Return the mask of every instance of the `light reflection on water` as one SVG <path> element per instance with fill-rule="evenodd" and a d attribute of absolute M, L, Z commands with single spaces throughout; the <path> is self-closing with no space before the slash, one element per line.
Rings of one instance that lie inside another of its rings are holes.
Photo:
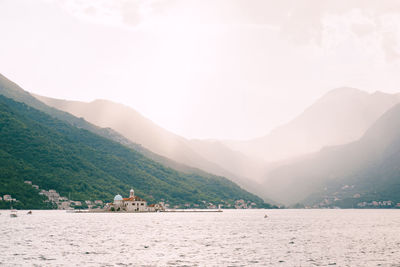
<path fill-rule="evenodd" d="M 87 214 L 67 213 L 63 211 L 33 211 L 33 216 L 19 210 L 19 218 L 10 218 L 9 211 L 0 211 L 0 265 L 42 265 L 55 266 L 59 265 L 100 266 L 169 266 L 302 266 L 400 266 L 400 210 L 226 210 L 222 213 L 156 213 L 134 214 Z M 263 217 L 268 213 L 268 218 Z"/>

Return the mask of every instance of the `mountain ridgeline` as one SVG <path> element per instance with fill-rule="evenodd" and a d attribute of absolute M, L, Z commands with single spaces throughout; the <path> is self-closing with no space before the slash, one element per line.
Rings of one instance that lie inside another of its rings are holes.
<path fill-rule="evenodd" d="M 283 204 L 292 204 L 298 202 L 303 202 L 309 205 L 325 201 L 331 203 L 327 206 L 341 205 L 348 207 L 349 200 L 345 200 L 352 193 L 351 197 L 361 195 L 357 190 L 353 192 L 347 185 L 346 178 L 350 170 L 354 172 L 358 165 L 357 161 L 346 160 L 349 165 L 339 163 L 346 155 L 335 158 L 331 153 L 341 145 L 355 141 L 362 137 L 369 127 L 386 112 L 400 101 L 400 94 L 389 94 L 378 92 L 370 94 L 357 89 L 344 87 L 332 90 L 317 101 L 291 122 L 275 130 L 265 137 L 245 142 L 229 142 L 198 140 L 186 140 L 180 137 L 169 135 L 133 110 L 118 104 L 102 100 L 87 103 L 53 99 L 38 96 L 39 99 L 52 106 L 82 117 L 96 124 L 113 128 L 122 133 L 132 141 L 142 142 L 149 145 L 149 136 L 162 140 L 160 144 L 153 143 L 152 149 L 158 150 L 162 142 L 170 143 L 171 138 L 179 139 L 182 143 L 173 147 L 185 146 L 195 153 L 219 166 L 223 166 L 229 171 L 240 177 L 246 177 L 255 182 L 263 181 L 263 186 L 257 186 L 247 182 L 247 189 L 267 199 L 272 199 Z M 335 189 L 333 193 L 328 191 L 333 187 L 333 181 L 340 181 L 337 186 L 345 188 L 348 195 L 344 195 Z M 326 168 L 326 164 L 338 164 L 336 171 Z M 360 160 L 368 155 L 369 151 L 364 151 L 366 155 L 356 156 Z M 211 171 L 219 171 L 203 165 L 201 166 Z M 364 197 L 372 193 L 363 190 Z M 362 201 L 362 197 L 353 201 Z M 179 149 L 173 151 L 180 154 Z M 275 160 L 267 163 L 265 160 Z M 330 151 L 326 157 L 326 151 Z M 383 198 L 384 193 L 379 199 Z"/>
<path fill-rule="evenodd" d="M 232 150 L 219 141 L 189 140 L 166 130 L 159 126 L 130 107 L 126 106 L 106 100 L 96 100 L 88 103 L 84 102 L 64 100 L 35 95 L 35 97 L 47 105 L 60 110 L 70 113 L 75 116 L 83 118 L 89 122 L 101 127 L 111 128 L 121 134 L 130 141 L 142 145 L 142 147 L 162 156 L 190 167 L 200 169 L 213 174 L 226 177 L 238 184 L 249 190 L 257 188 L 256 178 L 262 177 L 266 165 L 264 161 L 251 158 L 241 153 Z"/>
<path fill-rule="evenodd" d="M 165 200 L 172 204 L 212 202 L 216 204 L 231 203 L 238 198 L 257 203 L 257 207 L 271 207 L 259 198 L 243 190 L 232 182 L 219 176 L 224 176 L 263 197 L 266 201 L 301 207 L 339 207 L 344 208 L 393 207 L 400 202 L 400 111 L 400 95 L 377 92 L 371 94 L 352 88 L 339 88 L 331 91 L 317 101 L 291 122 L 278 128 L 262 138 L 241 142 L 210 140 L 188 140 L 161 128 L 131 108 L 105 100 L 97 100 L 90 103 L 54 99 L 41 96 L 35 97 L 0 75 L 0 94 L 7 96 L 1 98 L 0 145 L 0 194 L 11 194 L 27 207 L 51 208 L 35 190 L 22 182 L 29 179 L 44 189 L 54 189 L 77 200 L 92 199 L 110 200 L 114 194 L 127 192 L 132 185 L 139 195 L 153 202 Z"/>
<path fill-rule="evenodd" d="M 300 159 L 290 164 L 279 167 L 268 174 L 264 188 L 277 200 L 289 204 L 300 202 L 311 206 L 316 205 L 320 207 L 340 207 L 344 208 L 359 207 L 364 207 L 367 203 L 387 201 L 394 203 L 400 203 L 400 103 L 389 110 L 374 123 L 359 140 L 345 145 L 324 148 L 319 152 Z"/>
<path fill-rule="evenodd" d="M 42 208 L 48 204 L 43 204 L 43 199 L 36 190 L 25 184 L 23 180 L 29 180 L 46 190 L 53 189 L 57 190 L 61 195 L 68 196 L 75 200 L 99 200 L 110 201 L 116 193 L 124 194 L 133 186 L 138 195 L 146 199 L 150 202 L 155 202 L 163 200 L 173 204 L 212 202 L 218 204 L 231 203 L 235 200 L 242 199 L 256 203 L 258 207 L 270 207 L 259 198 L 245 191 L 232 182 L 224 178 L 208 174 L 202 175 L 195 173 L 183 173 L 164 166 L 144 156 L 139 152 L 86 130 L 77 128 L 71 124 L 44 113 L 26 104 L 17 102 L 0 95 L 0 195 L 10 194 L 18 200 L 21 208 Z M 72 115 L 58 113 L 71 119 Z M 42 109 L 51 109 L 42 104 Z M 17 92 L 20 98 L 22 92 Z"/>
<path fill-rule="evenodd" d="M 232 149 L 240 151 L 244 154 L 262 158 L 268 161 L 283 161 L 310 153 L 318 152 L 322 147 L 340 145 L 358 140 L 373 123 L 388 110 L 395 105 L 400 102 L 400 94 L 389 94 L 380 92 L 376 92 L 371 94 L 354 88 L 343 87 L 332 90 L 319 99 L 302 113 L 290 122 L 277 128 L 267 135 L 252 140 L 239 142 L 230 141 L 224 143 Z"/>
<path fill-rule="evenodd" d="M 213 140 L 188 140 L 163 129 L 129 107 L 106 100 L 96 100 L 89 103 L 56 99 L 40 96 L 35 96 L 40 100 L 53 107 L 70 113 L 102 127 L 109 127 L 119 132 L 132 142 L 141 144 L 145 148 L 185 165 L 195 167 L 215 174 L 224 176 L 239 184 L 248 190 L 261 196 L 268 200 L 272 197 L 266 192 L 274 189 L 264 190 L 259 185 L 263 180 L 267 173 L 294 160 L 294 157 L 301 157 L 305 154 L 315 152 L 326 146 L 339 145 L 354 141 L 360 138 L 376 119 L 394 105 L 400 101 L 399 95 L 382 93 L 378 92 L 371 94 L 352 88 L 339 88 L 331 91 L 319 99 L 291 122 L 273 131 L 267 136 L 245 142 L 233 142 Z"/>
<path fill-rule="evenodd" d="M 64 110 L 63 106 L 65 106 L 64 102 L 67 103 L 80 103 L 82 102 L 70 101 L 66 101 L 37 96 L 35 97 L 7 78 L 0 74 L 0 94 L 12 99 L 18 102 L 22 102 L 51 116 L 66 122 L 76 127 L 84 129 L 133 149 L 141 153 L 147 157 L 161 164 L 185 173 L 194 173 L 208 177 L 210 174 L 200 169 L 186 165 L 155 153 L 143 146 L 128 139 L 113 129 L 108 127 L 102 128 L 87 121 L 81 116 L 73 116 L 74 112 L 68 112 L 72 110 Z M 56 107 L 49 106 L 46 104 L 49 100 L 50 105 L 55 103 L 62 104 L 61 107 L 54 105 Z M 93 111 L 101 115 L 101 110 L 96 110 Z M 132 124 L 132 122 L 123 122 L 127 124 Z M 44 104 L 41 100 L 46 100 Z M 228 171 L 224 173 L 229 175 Z"/>

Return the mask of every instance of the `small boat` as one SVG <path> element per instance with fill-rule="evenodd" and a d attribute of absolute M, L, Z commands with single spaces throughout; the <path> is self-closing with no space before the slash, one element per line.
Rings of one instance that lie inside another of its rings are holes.
<path fill-rule="evenodd" d="M 15 210 L 11 210 L 10 217 L 12 218 L 19 217 L 17 215 L 17 211 Z"/>

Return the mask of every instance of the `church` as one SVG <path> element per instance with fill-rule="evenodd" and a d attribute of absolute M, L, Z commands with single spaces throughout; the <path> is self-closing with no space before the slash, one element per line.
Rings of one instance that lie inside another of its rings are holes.
<path fill-rule="evenodd" d="M 137 212 L 152 212 L 163 211 L 164 209 L 162 205 L 161 204 L 157 204 L 147 205 L 147 201 L 139 197 L 134 195 L 134 190 L 132 189 L 131 188 L 129 198 L 124 198 L 120 195 L 119 194 L 114 197 L 114 202 L 107 205 L 106 209 L 110 211 L 116 211 Z"/>

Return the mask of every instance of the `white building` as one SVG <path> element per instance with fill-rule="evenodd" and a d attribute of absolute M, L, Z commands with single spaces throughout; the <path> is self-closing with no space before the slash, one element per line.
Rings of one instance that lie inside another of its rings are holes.
<path fill-rule="evenodd" d="M 129 198 L 124 198 L 120 195 L 119 194 L 114 197 L 114 201 L 113 203 L 109 203 L 107 207 L 105 208 L 108 210 L 116 211 L 137 212 L 154 212 L 164 210 L 164 208 L 159 204 L 154 204 L 149 206 L 147 205 L 147 201 L 139 197 L 134 195 L 134 191 L 135 190 L 131 189 Z"/>
<path fill-rule="evenodd" d="M 156 204 L 152 204 L 148 205 L 148 211 L 151 212 L 163 211 L 165 210 L 163 206 L 161 205 L 163 204 L 158 203 Z"/>
<path fill-rule="evenodd" d="M 70 202 L 68 201 L 63 201 L 65 202 L 62 202 L 58 205 L 58 209 L 64 210 L 68 210 L 72 209 L 70 206 Z"/>
<path fill-rule="evenodd" d="M 71 205 L 72 203 L 76 206 L 82 206 L 82 202 L 80 201 L 71 201 Z"/>

